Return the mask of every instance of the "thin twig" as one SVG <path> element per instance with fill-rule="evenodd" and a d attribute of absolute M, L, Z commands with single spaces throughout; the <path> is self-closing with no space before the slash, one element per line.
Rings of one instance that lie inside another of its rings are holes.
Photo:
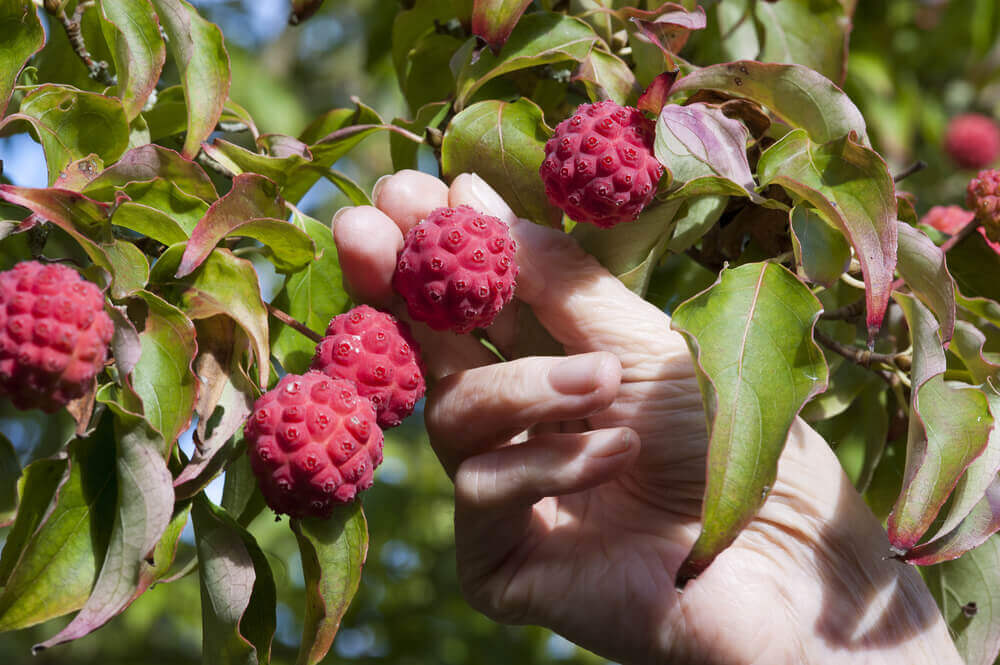
<path fill-rule="evenodd" d="M 317 144 L 322 144 L 334 142 L 343 138 L 348 137 L 361 132 L 373 129 L 383 129 L 391 131 L 400 135 L 416 143 L 425 143 L 424 137 L 420 136 L 401 127 L 390 124 L 362 124 L 345 127 L 329 134 L 318 141 Z"/>
<path fill-rule="evenodd" d="M 61 23 L 65 31 L 71 47 L 86 67 L 90 78 L 108 87 L 117 85 L 117 79 L 111 74 L 108 62 L 95 60 L 87 49 L 82 33 L 81 26 L 82 17 L 87 8 L 94 6 L 92 1 L 79 2 L 72 18 L 68 17 L 62 3 L 50 2 L 45 2 L 44 5 L 47 12 Z"/>
<path fill-rule="evenodd" d="M 317 333 L 302 323 L 294 319 L 288 314 L 268 303 L 267 308 L 270 314 L 283 323 L 294 329 L 314 342 L 319 343 L 324 337 Z"/>
<path fill-rule="evenodd" d="M 827 335 L 818 328 L 814 328 L 814 333 L 815 339 L 824 346 L 855 363 L 864 367 L 870 367 L 872 362 L 886 364 L 884 365 L 895 366 L 895 355 L 872 352 L 865 349 L 843 344 Z"/>
<path fill-rule="evenodd" d="M 917 161 L 899 173 L 893 176 L 893 182 L 898 183 L 907 178 L 925 169 L 929 165 L 921 159 Z"/>
<path fill-rule="evenodd" d="M 820 318 L 824 320 L 842 320 L 849 321 L 857 318 L 864 314 L 865 310 L 865 300 L 862 298 L 854 302 L 834 310 L 823 312 Z"/>

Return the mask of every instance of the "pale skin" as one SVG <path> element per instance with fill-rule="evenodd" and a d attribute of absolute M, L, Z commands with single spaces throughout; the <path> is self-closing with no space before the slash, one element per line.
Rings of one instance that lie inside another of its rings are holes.
<path fill-rule="evenodd" d="M 626 664 L 777 664 L 892 663 L 948 665 L 962 663 L 935 603 L 915 570 L 889 558 L 885 532 L 852 486 L 826 442 L 801 419 L 792 424 L 774 486 L 758 515 L 727 550 L 680 594 L 674 587 L 676 572 L 699 534 L 708 432 L 693 365 L 682 336 L 670 329 L 670 317 L 630 292 L 564 234 L 516 218 L 507 204 L 478 176 L 463 173 L 448 186 L 427 174 L 405 170 L 378 181 L 371 206 L 342 209 L 334 218 L 334 237 L 352 298 L 405 315 L 405 307 L 393 295 L 389 282 L 406 232 L 435 207 L 465 204 L 506 221 L 518 245 L 519 275 L 515 300 L 487 332 L 499 349 L 523 351 L 530 343 L 516 339 L 516 308 L 527 305 L 568 356 L 528 356 L 500 363 L 475 338 L 435 332 L 414 324 L 432 382 L 425 413 L 431 443 L 455 486 L 455 532 L 459 578 L 468 603 L 499 622 L 542 625 L 605 657 Z"/>

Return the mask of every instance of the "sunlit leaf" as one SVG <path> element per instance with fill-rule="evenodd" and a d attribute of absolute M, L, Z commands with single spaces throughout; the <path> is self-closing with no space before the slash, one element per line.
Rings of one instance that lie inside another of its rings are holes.
<path fill-rule="evenodd" d="M 8 102 L 19 74 L 29 58 L 43 47 L 44 33 L 33 3 L 29 0 L 10 0 L 0 5 L 0 32 L 4 37 L 4 47 L 0 51 L 0 119 L 4 116 Z"/>
<path fill-rule="evenodd" d="M 139 114 L 159 80 L 166 58 L 166 50 L 156 15 L 148 0 L 100 0 L 100 8 L 105 20 L 102 24 L 105 37 L 112 51 L 118 83 L 119 96 L 129 122 Z"/>
<path fill-rule="evenodd" d="M 941 324 L 941 337 L 944 344 L 951 340 L 954 329 L 956 313 L 955 294 L 955 283 L 948 271 L 944 254 L 924 233 L 905 223 L 897 222 L 898 236 L 898 270 L 907 284 L 925 305 L 929 307 Z"/>
<path fill-rule="evenodd" d="M 821 309 L 820 303 L 801 282 L 780 265 L 768 262 L 748 264 L 723 272 L 715 285 L 675 309 L 671 325 L 684 335 L 695 360 L 709 423 L 709 445 L 706 493 L 702 511 L 702 532 L 678 573 L 678 583 L 682 584 L 702 572 L 756 514 L 776 476 L 777 462 L 792 423 L 805 402 L 827 386 L 827 368 L 822 353 L 812 338 L 812 330 Z"/>
<path fill-rule="evenodd" d="M 501 48 L 507 40 L 521 16 L 530 4 L 532 0 L 474 0 L 471 21 L 472 32 L 484 40 L 490 47 L 494 53 L 499 53 Z"/>
<path fill-rule="evenodd" d="M 92 198 L 105 201 L 112 200 L 116 191 L 125 188 L 129 183 L 151 182 L 158 178 L 162 178 L 182 191 L 207 203 L 211 203 L 219 197 L 211 180 L 200 165 L 185 158 L 173 150 L 154 144 L 150 144 L 130 150 L 93 180 L 88 185 L 83 191 Z"/>
<path fill-rule="evenodd" d="M 809 281 L 830 287 L 848 267 L 851 256 L 850 246 L 839 231 L 807 205 L 799 204 L 789 213 L 791 234 L 796 260 L 805 276 Z"/>

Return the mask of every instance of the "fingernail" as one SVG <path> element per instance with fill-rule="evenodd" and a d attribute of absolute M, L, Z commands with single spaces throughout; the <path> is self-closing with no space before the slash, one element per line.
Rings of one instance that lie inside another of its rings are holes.
<path fill-rule="evenodd" d="M 373 205 L 377 206 L 380 192 L 385 183 L 392 175 L 388 174 L 389 175 L 384 175 L 379 178 L 374 185 L 372 191 L 372 196 L 371 198 Z"/>
<path fill-rule="evenodd" d="M 331 230 L 335 230 L 338 221 L 342 216 L 342 215 L 352 208 L 349 207 L 343 207 L 336 212 L 333 217 L 331 221 Z"/>
<path fill-rule="evenodd" d="M 497 217 L 509 225 L 516 221 L 516 217 L 509 206 L 481 177 L 474 173 L 470 173 L 468 184 L 470 192 L 481 204 L 480 210 L 486 213 Z"/>
<path fill-rule="evenodd" d="M 605 360 L 605 355 L 591 353 L 572 357 L 560 362 L 549 370 L 548 375 L 550 385 L 558 392 L 569 395 L 582 395 L 594 391 L 598 386 L 598 373 Z"/>
<path fill-rule="evenodd" d="M 638 436 L 630 429 L 625 428 L 596 445 L 590 453 L 590 457 L 599 457 L 604 458 L 611 457 L 623 454 L 631 450 L 634 445 L 638 443 Z"/>

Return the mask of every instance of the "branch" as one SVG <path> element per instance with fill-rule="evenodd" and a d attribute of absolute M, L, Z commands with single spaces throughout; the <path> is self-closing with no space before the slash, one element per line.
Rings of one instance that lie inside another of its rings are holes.
<path fill-rule="evenodd" d="M 880 368 L 871 368 L 873 362 L 886 365 L 897 369 L 908 370 L 911 363 L 910 358 L 903 354 L 889 354 L 877 353 L 853 346 L 843 344 L 828 336 L 817 327 L 814 330 L 814 339 L 827 348 L 850 361 L 876 373 L 891 386 L 901 382 L 896 373 Z"/>
<path fill-rule="evenodd" d="M 73 50 L 87 68 L 90 78 L 108 87 L 117 85 L 117 80 L 110 72 L 108 62 L 95 60 L 87 49 L 81 30 L 81 20 L 86 9 L 95 5 L 92 1 L 82 1 L 78 5 L 71 20 L 67 15 L 63 4 L 46 0 L 44 6 L 47 12 L 62 24 L 70 44 Z"/>
<path fill-rule="evenodd" d="M 906 178 L 923 170 L 929 165 L 921 159 L 917 161 L 899 173 L 893 176 L 893 182 L 898 183 Z"/>
<path fill-rule="evenodd" d="M 301 334 L 316 343 L 322 342 L 323 336 L 317 333 L 302 323 L 293 318 L 288 314 L 268 303 L 266 306 L 270 314 L 283 323 L 294 329 Z"/>

